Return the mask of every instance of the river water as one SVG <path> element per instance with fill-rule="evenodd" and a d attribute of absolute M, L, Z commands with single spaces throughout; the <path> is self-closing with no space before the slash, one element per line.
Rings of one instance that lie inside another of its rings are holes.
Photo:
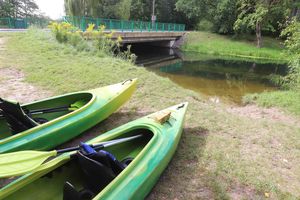
<path fill-rule="evenodd" d="M 287 72 L 287 68 L 284 64 L 272 63 L 268 61 L 261 61 L 257 62 L 231 58 L 231 59 L 188 52 L 183 52 L 176 50 L 153 47 L 134 46 L 131 51 L 137 55 L 136 64 L 140 66 L 145 67 L 150 71 L 152 71 L 161 76 L 166 77 L 175 82 L 178 86 L 192 90 L 201 94 L 213 101 L 239 104 L 242 102 L 242 98 L 245 94 L 260 93 L 264 91 L 270 91 L 278 89 L 272 84 L 271 77 L 278 75 L 285 75 Z"/>

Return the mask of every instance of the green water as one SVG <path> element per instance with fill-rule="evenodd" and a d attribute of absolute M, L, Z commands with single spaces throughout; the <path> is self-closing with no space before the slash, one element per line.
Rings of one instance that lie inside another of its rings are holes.
<path fill-rule="evenodd" d="M 216 102 L 223 102 L 241 104 L 243 95 L 254 93 L 260 93 L 264 91 L 270 91 L 278 89 L 270 81 L 272 77 L 286 74 L 287 68 L 284 64 L 272 63 L 269 61 L 262 61 L 258 62 L 232 59 L 228 58 L 222 58 L 192 53 L 174 52 L 165 49 L 161 51 L 152 51 L 138 54 L 137 64 L 144 66 L 149 70 L 154 72 L 159 75 L 170 79 L 181 87 L 195 91 L 206 97 L 210 100 Z"/>

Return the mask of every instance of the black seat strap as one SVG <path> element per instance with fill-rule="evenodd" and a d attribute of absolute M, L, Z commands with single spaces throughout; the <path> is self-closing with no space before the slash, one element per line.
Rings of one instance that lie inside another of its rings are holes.
<path fill-rule="evenodd" d="M 2 114 L 6 120 L 13 134 L 15 134 L 29 129 L 38 125 L 40 125 L 39 124 L 29 117 L 24 111 L 21 107 L 19 103 L 16 103 L 2 99 L 0 97 L 0 109 L 2 110 Z"/>

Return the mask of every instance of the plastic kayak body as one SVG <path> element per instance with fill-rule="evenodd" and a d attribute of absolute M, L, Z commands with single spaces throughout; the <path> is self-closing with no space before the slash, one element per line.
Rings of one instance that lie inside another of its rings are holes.
<path fill-rule="evenodd" d="M 46 119 L 49 121 L 14 135 L 10 133 L 9 127 L 8 127 L 4 118 L 0 117 L 0 153 L 24 150 L 48 150 L 57 146 L 75 137 L 105 119 L 122 106 L 131 96 L 136 89 L 136 79 L 132 79 L 124 82 L 99 88 L 87 91 L 77 92 L 50 98 L 20 106 L 29 110 L 37 110 L 43 108 L 52 108 L 75 104 L 80 104 L 78 108 L 74 110 L 63 110 L 59 112 L 43 113 L 38 113 L 34 117 Z"/>

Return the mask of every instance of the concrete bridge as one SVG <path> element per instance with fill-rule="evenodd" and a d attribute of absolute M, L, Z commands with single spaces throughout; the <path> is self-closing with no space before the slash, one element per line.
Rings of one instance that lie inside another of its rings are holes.
<path fill-rule="evenodd" d="M 143 43 L 147 43 L 148 45 L 164 47 L 173 48 L 178 48 L 183 43 L 184 39 L 185 32 L 134 32 L 127 32 L 117 31 L 113 33 L 112 39 L 117 39 L 120 35 L 122 39 L 122 44 L 128 44 Z"/>

